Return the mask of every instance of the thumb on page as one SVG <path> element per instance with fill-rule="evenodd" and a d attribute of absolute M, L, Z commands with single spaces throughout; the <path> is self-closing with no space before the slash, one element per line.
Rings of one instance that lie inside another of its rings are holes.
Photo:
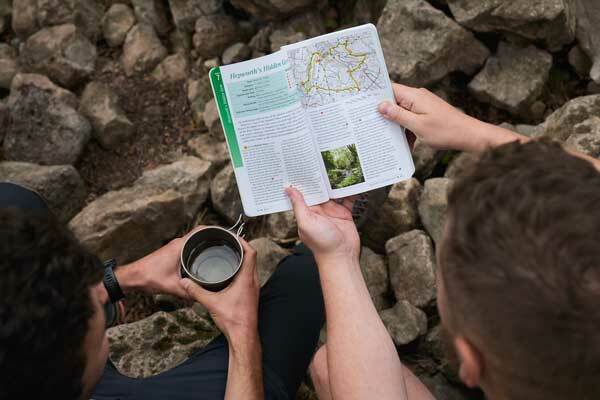
<path fill-rule="evenodd" d="M 296 189 L 292 187 L 286 187 L 285 190 L 292 203 L 293 209 L 297 219 L 299 223 L 306 219 L 309 215 L 310 211 L 308 207 L 305 202 L 303 195 Z"/>
<path fill-rule="evenodd" d="M 395 122 L 399 124 L 404 127 L 414 131 L 415 127 L 416 117 L 417 117 L 414 113 L 388 101 L 385 101 L 379 105 L 379 110 L 383 117 L 387 119 Z"/>

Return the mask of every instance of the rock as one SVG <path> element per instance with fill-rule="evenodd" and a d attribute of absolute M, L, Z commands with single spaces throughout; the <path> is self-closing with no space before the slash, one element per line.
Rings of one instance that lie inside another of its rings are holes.
<path fill-rule="evenodd" d="M 427 332 L 427 318 L 424 312 L 405 301 L 400 301 L 392 308 L 380 312 L 380 316 L 383 322 L 391 336 L 396 346 L 402 346 L 410 343 Z"/>
<path fill-rule="evenodd" d="M 258 52 L 266 53 L 270 51 L 271 47 L 270 40 L 270 36 L 273 31 L 273 24 L 268 24 L 263 27 L 253 36 L 249 42 L 249 46 L 253 51 Z"/>
<path fill-rule="evenodd" d="M 426 0 L 389 0 L 378 23 L 378 29 L 389 70 L 393 80 L 413 86 L 425 86 L 441 79 L 451 72 L 460 71 L 471 74 L 477 70 L 485 61 L 489 54 L 487 48 L 482 44 L 468 31 L 460 26 L 442 12 L 432 6 Z"/>
<path fill-rule="evenodd" d="M 226 140 L 220 119 L 217 106 L 215 101 L 213 97 L 206 105 L 203 114 L 205 125 L 208 129 L 211 135 L 218 140 L 222 141 Z"/>
<path fill-rule="evenodd" d="M 204 121 L 204 113 L 206 104 L 212 99 L 213 95 L 209 79 L 205 77 L 197 80 L 192 79 L 188 80 L 187 89 L 187 93 L 193 120 L 197 127 L 202 130 L 208 129 L 207 128 Z"/>
<path fill-rule="evenodd" d="M 313 9 L 293 16 L 284 22 L 282 25 L 291 27 L 294 31 L 303 33 L 308 37 L 315 37 L 327 33 L 327 29 L 325 25 L 323 14 L 319 9 Z"/>
<path fill-rule="evenodd" d="M 305 33 L 295 31 L 291 26 L 287 26 L 281 29 L 277 29 L 272 32 L 269 38 L 271 45 L 271 51 L 274 52 L 279 51 L 281 47 L 287 45 L 299 42 L 308 38 Z"/>
<path fill-rule="evenodd" d="M 425 377 L 420 377 L 423 383 L 430 391 L 436 400 L 468 400 L 474 397 L 464 389 L 453 384 L 447 380 L 441 372 L 432 377 L 424 376 Z"/>
<path fill-rule="evenodd" d="M 13 78 L 17 74 L 18 70 L 17 59 L 17 53 L 15 49 L 8 45 L 0 42 L 0 88 L 5 89 L 10 89 Z"/>
<path fill-rule="evenodd" d="M 24 39 L 36 32 L 39 28 L 37 20 L 37 0 L 19 0 L 14 2 L 12 16 L 12 29 L 20 38 Z"/>
<path fill-rule="evenodd" d="M 544 124 L 545 136 L 549 137 L 556 140 L 563 141 L 567 139 L 573 132 L 574 127 L 594 116 L 600 117 L 600 95 L 588 95 L 590 96 L 579 97 L 571 100 L 548 117 Z"/>
<path fill-rule="evenodd" d="M 10 112 L 8 105 L 4 101 L 0 101 L 0 145 L 2 144 L 6 131 L 8 127 L 9 114 Z"/>
<path fill-rule="evenodd" d="M 569 137 L 565 143 L 566 146 L 576 151 L 587 155 L 596 158 L 600 158 L 600 129 L 598 129 L 598 133 L 594 134 L 576 134 Z"/>
<path fill-rule="evenodd" d="M 122 63 L 127 76 L 144 73 L 153 70 L 167 55 L 167 49 L 164 47 L 151 25 L 143 24 L 138 24 L 133 27 L 127 35 L 123 48 Z"/>
<path fill-rule="evenodd" d="M 62 222 L 67 222 L 83 207 L 87 193 L 84 183 L 76 169 L 72 165 L 52 166 L 42 166 L 28 163 L 7 161 L 5 162 L 0 162 L 0 181 L 16 183 L 35 190 L 44 197 L 49 207 Z"/>
<path fill-rule="evenodd" d="M 88 121 L 72 107 L 52 96 L 49 92 L 30 86 L 23 86 L 23 93 L 18 96 L 11 96 L 10 110 L 10 121 L 4 141 L 4 156 L 6 160 L 23 161 L 47 165 L 59 165 L 74 164 L 79 158 L 84 148 L 91 136 L 91 127 Z"/>
<path fill-rule="evenodd" d="M 277 213 L 268 215 L 265 220 L 266 233 L 272 238 L 282 240 L 292 239 L 298 237 L 297 224 L 293 211 L 289 211 L 287 212 Z"/>
<path fill-rule="evenodd" d="M 389 292 L 389 286 L 388 269 L 386 265 L 384 257 L 374 252 L 370 249 L 366 247 L 362 247 L 360 258 L 360 267 L 372 300 L 378 312 L 391 306 L 387 296 Z"/>
<path fill-rule="evenodd" d="M 419 223 L 418 206 L 423 188 L 417 179 L 412 178 L 398 183 L 393 186 L 387 198 L 381 207 L 376 207 L 364 225 L 363 232 L 364 232 L 363 239 L 365 245 L 377 251 L 383 252 L 385 248 L 385 244 L 388 239 L 400 234 L 416 228 Z"/>
<path fill-rule="evenodd" d="M 134 126 L 120 106 L 118 96 L 111 88 L 104 84 L 97 82 L 91 82 L 86 87 L 81 98 L 81 111 L 90 121 L 94 130 L 94 137 L 104 148 L 109 149 L 115 148 L 128 139 L 134 134 Z"/>
<path fill-rule="evenodd" d="M 568 59 L 569 63 L 573 68 L 579 77 L 583 79 L 588 78 L 592 65 L 590 60 L 586 53 L 585 53 L 578 44 L 569 51 L 568 55 Z"/>
<path fill-rule="evenodd" d="M 600 25 L 600 4 L 595 0 L 575 0 L 576 5 L 577 23 L 576 35 L 580 46 L 592 62 L 592 66 L 589 75 L 593 81 L 600 85 L 600 33 L 598 29 Z"/>
<path fill-rule="evenodd" d="M 213 206 L 216 211 L 225 218 L 229 224 L 234 224 L 243 212 L 241 200 L 236 182 L 233 166 L 230 164 L 216 175 L 211 184 L 211 197 Z"/>
<path fill-rule="evenodd" d="M 102 23 L 103 31 L 103 35 L 107 43 L 111 47 L 118 47 L 123 44 L 130 29 L 135 25 L 136 21 L 135 16 L 131 8 L 128 5 L 119 3 L 112 5 L 105 15 Z"/>
<path fill-rule="evenodd" d="M 236 20 L 230 16 L 222 14 L 218 14 L 209 17 L 203 16 L 197 19 L 195 27 L 195 32 L 193 38 L 193 43 L 198 56 L 205 59 L 221 55 L 226 48 L 232 44 L 240 40 L 240 32 Z"/>
<path fill-rule="evenodd" d="M 413 159 L 415 166 L 415 172 L 414 177 L 422 181 L 424 181 L 429 178 L 438 164 L 441 160 L 444 154 L 444 152 L 435 149 L 428 145 L 418 138 L 417 137 L 412 152 Z"/>
<path fill-rule="evenodd" d="M 198 350 L 204 347 L 219 334 L 210 319 L 201 317 L 190 308 L 175 311 L 171 313 L 161 312 L 156 313 L 145 319 L 133 323 L 120 325 L 108 330 L 107 334 L 110 345 L 110 358 L 117 368 L 123 375 L 133 378 L 145 378 L 168 370 L 176 366 L 185 360 Z"/>
<path fill-rule="evenodd" d="M 192 36 L 191 32 L 175 30 L 170 33 L 169 38 L 169 42 L 172 53 L 180 53 L 185 55 L 189 57 L 191 55 L 192 45 Z"/>
<path fill-rule="evenodd" d="M 530 125 L 522 124 L 514 125 L 507 123 L 503 123 L 498 126 L 507 129 L 533 139 L 534 138 L 543 137 L 545 130 L 543 124 L 537 125 Z"/>
<path fill-rule="evenodd" d="M 224 142 L 217 140 L 210 135 L 202 134 L 190 139 L 187 144 L 192 153 L 196 156 L 207 161 L 210 161 L 216 168 L 220 168 L 224 167 L 230 159 L 226 142 Z"/>
<path fill-rule="evenodd" d="M 421 220 L 425 228 L 436 244 L 439 244 L 442 238 L 446 215 L 447 205 L 447 195 L 450 189 L 451 181 L 446 178 L 436 178 L 425 181 L 424 190 L 419 203 L 418 209 Z"/>
<path fill-rule="evenodd" d="M 211 163 L 192 157 L 184 157 L 179 161 L 146 172 L 130 187 L 104 194 L 88 205 L 76 216 L 71 221 L 69 226 L 79 240 L 102 259 L 113 257 L 125 263 L 143 256 L 158 248 L 176 235 L 178 231 L 191 222 L 199 209 L 208 198 L 212 168 Z"/>
<path fill-rule="evenodd" d="M 167 57 L 158 65 L 152 74 L 153 78 L 160 82 L 170 82 L 172 83 L 186 80 L 189 74 L 189 62 L 187 56 L 181 53 L 177 53 Z"/>
<path fill-rule="evenodd" d="M 528 0 L 516 0 L 507 2 L 502 0 L 447 0 L 448 4 L 455 18 L 458 23 L 476 31 L 485 32 L 491 32 L 502 31 L 516 34 L 533 41 L 542 41 L 552 51 L 560 50 L 562 46 L 570 43 L 574 40 L 576 23 L 573 2 L 569 0 L 540 0 L 534 3 Z"/>
<path fill-rule="evenodd" d="M 182 31 L 193 31 L 195 22 L 199 17 L 213 15 L 221 12 L 223 7 L 223 0 L 169 0 L 170 8 L 176 27 Z"/>
<path fill-rule="evenodd" d="M 259 238 L 249 242 L 250 246 L 257 251 L 257 264 L 256 264 L 258 272 L 260 285 L 263 286 L 269 279 L 274 272 L 281 261 L 292 252 L 284 249 L 268 238 Z"/>
<path fill-rule="evenodd" d="M 250 58 L 252 51 L 250 47 L 243 43 L 235 43 L 229 47 L 225 50 L 222 57 L 222 61 L 223 65 L 226 65 L 236 63 L 247 60 Z"/>
<path fill-rule="evenodd" d="M 463 152 L 456 156 L 450 163 L 446 171 L 444 176 L 445 178 L 454 179 L 460 177 L 470 165 L 478 159 L 478 155 L 474 153 Z"/>
<path fill-rule="evenodd" d="M 490 103 L 499 108 L 504 109 L 516 114 L 528 114 L 533 103 L 541 94 L 547 82 L 552 64 L 552 55 L 533 46 L 521 47 L 501 41 L 496 55 L 488 59 L 483 70 L 469 83 L 469 88 L 475 97 L 481 101 Z"/>
<path fill-rule="evenodd" d="M 257 18 L 257 19 L 270 20 L 280 19 L 282 17 L 298 14 L 302 10 L 307 8 L 315 3 L 315 0 L 289 0 L 285 1 L 277 0 L 232 0 L 231 2 L 233 6 L 240 9 Z"/>
<path fill-rule="evenodd" d="M 435 254 L 431 240 L 425 232 L 418 230 L 414 230 L 389 240 L 386 244 L 386 252 L 388 256 L 391 286 L 398 301 L 405 300 L 418 307 L 426 306 L 436 297 Z"/>
<path fill-rule="evenodd" d="M 21 53 L 20 61 L 24 71 L 43 74 L 64 87 L 71 88 L 80 84 L 94 72 L 97 54 L 95 47 L 72 23 L 43 29 L 29 37 Z"/>
<path fill-rule="evenodd" d="M 53 83 L 45 76 L 37 74 L 30 74 L 18 73 L 12 81 L 11 92 L 9 99 L 9 104 L 14 104 L 21 96 L 26 95 L 30 88 L 43 91 L 50 95 L 50 97 L 71 107 L 77 109 L 79 105 L 79 101 L 76 95 L 69 91 L 58 86 Z"/>
<path fill-rule="evenodd" d="M 12 14 L 12 0 L 0 0 L 0 33 L 3 33 L 9 26 L 9 18 Z"/>
<path fill-rule="evenodd" d="M 146 24 L 152 26 L 154 30 L 158 35 L 163 36 L 169 32 L 171 28 L 169 21 L 167 18 L 167 11 L 164 2 L 161 0 L 131 0 L 134 8 L 134 11 L 138 24 Z"/>

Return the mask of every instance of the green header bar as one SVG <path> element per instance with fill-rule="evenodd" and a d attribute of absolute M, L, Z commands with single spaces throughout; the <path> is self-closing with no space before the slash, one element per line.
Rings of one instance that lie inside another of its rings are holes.
<path fill-rule="evenodd" d="M 224 85 L 220 68 L 212 68 L 209 74 L 217 106 L 228 144 L 234 168 L 238 168 L 243 167 L 243 162 L 232 118 L 231 112 Z"/>

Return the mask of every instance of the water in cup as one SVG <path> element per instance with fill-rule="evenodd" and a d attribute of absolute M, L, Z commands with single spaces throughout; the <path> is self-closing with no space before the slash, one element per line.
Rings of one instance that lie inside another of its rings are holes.
<path fill-rule="evenodd" d="M 211 283 L 215 283 L 220 282 L 230 277 L 236 270 L 240 261 L 240 257 L 238 253 L 233 250 L 230 246 L 224 245 L 218 245 L 209 247 L 191 254 L 190 259 L 194 261 L 191 264 L 190 272 L 203 281 Z"/>

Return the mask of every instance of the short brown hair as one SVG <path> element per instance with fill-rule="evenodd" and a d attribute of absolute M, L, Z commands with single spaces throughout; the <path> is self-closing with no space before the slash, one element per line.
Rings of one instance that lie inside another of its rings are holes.
<path fill-rule="evenodd" d="M 484 375 L 508 399 L 599 399 L 600 392 L 600 173 L 588 162 L 567 153 L 560 145 L 547 141 L 536 141 L 525 144 L 511 143 L 486 152 L 472 165 L 465 169 L 449 194 L 449 221 L 440 252 L 440 266 L 451 316 L 450 322 L 482 351 L 484 359 Z"/>

